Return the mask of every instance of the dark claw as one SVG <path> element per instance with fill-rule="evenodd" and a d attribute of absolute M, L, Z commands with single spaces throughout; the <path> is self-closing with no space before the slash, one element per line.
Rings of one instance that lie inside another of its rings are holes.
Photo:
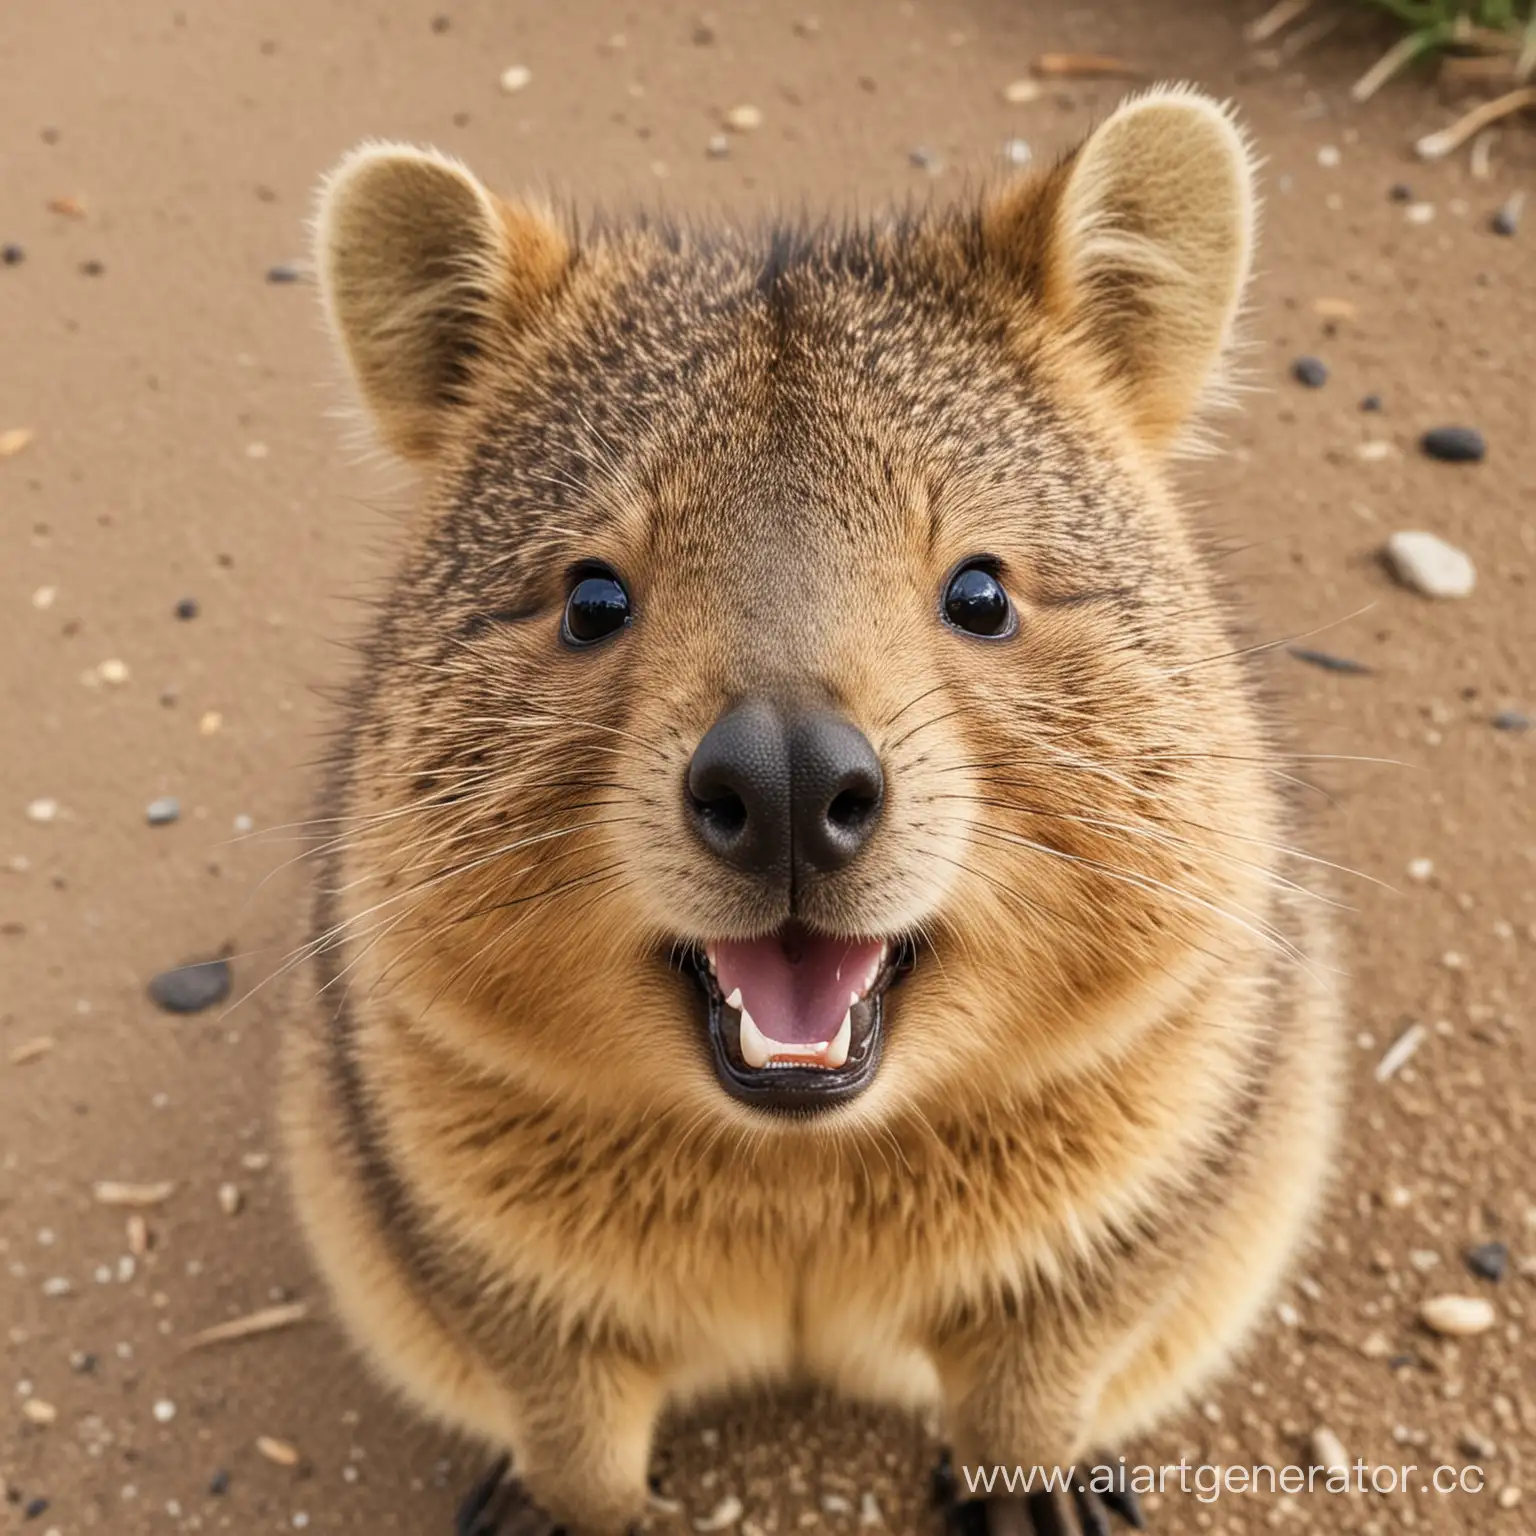
<path fill-rule="evenodd" d="M 511 1476 L 511 1459 L 503 1456 L 462 1502 L 456 1516 L 454 1536 L 564 1536 L 563 1528 L 556 1526 L 532 1500 L 517 1479 Z"/>
<path fill-rule="evenodd" d="M 1144 1532 L 1147 1528 L 1146 1521 L 1137 1494 L 1129 1488 L 1121 1492 L 1110 1491 L 1099 1496 L 1106 1507 L 1116 1514 L 1135 1530 Z"/>
<path fill-rule="evenodd" d="M 1057 1496 L 1052 1493 L 1038 1493 L 1027 1496 L 1025 1501 L 1029 1516 L 1031 1529 L 1038 1536 L 1077 1536 Z"/>
<path fill-rule="evenodd" d="M 1083 1536 L 1112 1536 L 1109 1514 L 1100 1495 L 1090 1490 L 1075 1492 L 1078 1520 Z"/>
<path fill-rule="evenodd" d="M 957 1503 L 958 1487 L 949 1450 L 945 1449 L 940 1451 L 940 1456 L 931 1476 L 931 1497 L 935 1504 L 944 1507 Z"/>

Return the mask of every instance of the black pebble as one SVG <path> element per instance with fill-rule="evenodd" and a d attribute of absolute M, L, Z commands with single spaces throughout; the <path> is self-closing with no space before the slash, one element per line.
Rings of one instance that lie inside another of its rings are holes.
<path fill-rule="evenodd" d="M 176 618 L 183 621 L 188 621 L 197 617 L 200 610 L 196 599 L 189 597 L 178 600 L 174 610 Z"/>
<path fill-rule="evenodd" d="M 1380 412 L 1383 408 L 1383 397 L 1378 393 L 1371 393 L 1361 399 L 1359 408 L 1364 412 Z"/>
<path fill-rule="evenodd" d="M 1508 1267 L 1509 1251 L 1505 1243 L 1494 1241 L 1474 1246 L 1466 1251 L 1464 1258 L 1468 1269 L 1476 1276 L 1497 1283 L 1504 1277 Z"/>
<path fill-rule="evenodd" d="M 1400 182 L 1393 185 L 1390 189 L 1389 195 L 1392 201 L 1402 203 L 1412 202 L 1414 196 L 1412 188 L 1405 183 Z"/>
<path fill-rule="evenodd" d="M 280 263 L 269 268 L 266 273 L 266 281 L 271 284 L 286 284 L 297 283 L 303 279 L 304 273 L 302 269 L 296 265 L 289 263 Z"/>
<path fill-rule="evenodd" d="M 42 1516 L 50 1506 L 50 1501 L 45 1497 L 35 1497 L 26 1504 L 24 1510 L 24 1517 L 28 1520 L 33 1520 Z"/>
<path fill-rule="evenodd" d="M 71 1368 L 76 1374 L 91 1375 L 95 1373 L 98 1365 L 97 1356 L 93 1353 L 83 1352 L 72 1355 L 70 1361 Z"/>
<path fill-rule="evenodd" d="M 230 1486 L 231 1478 L 228 1470 L 220 1469 L 213 1474 L 208 1485 L 208 1494 L 213 1497 L 222 1497 L 227 1493 Z"/>
<path fill-rule="evenodd" d="M 194 1013 L 205 1009 L 223 1000 L 229 993 L 232 981 L 230 968 L 226 960 L 216 959 L 182 966 L 162 973 L 154 977 L 148 988 L 151 999 L 166 1011 L 177 1013 Z"/>
<path fill-rule="evenodd" d="M 451 28 L 451 18 L 445 14 L 440 14 L 433 17 L 430 24 L 432 32 L 440 34 L 446 33 Z"/>
<path fill-rule="evenodd" d="M 1297 659 L 1330 671 L 1353 675 L 1368 675 L 1372 669 L 1364 663 L 1318 650 L 1296 646 L 1288 647 L 1289 654 Z"/>
<path fill-rule="evenodd" d="M 1430 457 L 1447 462 L 1478 462 L 1484 458 L 1486 451 L 1485 439 L 1476 428 L 1456 426 L 1444 426 L 1431 429 L 1422 435 L 1420 442 L 1421 449 Z"/>
<path fill-rule="evenodd" d="M 1511 237 L 1517 234 L 1519 226 L 1519 219 L 1510 207 L 1506 206 L 1499 209 L 1492 217 L 1490 221 L 1490 227 L 1494 233 L 1502 236 Z"/>
<path fill-rule="evenodd" d="M 1328 368 L 1320 359 L 1310 356 L 1296 358 L 1291 367 L 1292 376 L 1300 383 L 1309 388 L 1321 388 L 1328 378 Z"/>
<path fill-rule="evenodd" d="M 0 248 L 0 262 L 7 266 L 19 265 L 25 259 L 25 251 L 19 244 L 9 243 Z"/>
<path fill-rule="evenodd" d="M 1531 729 L 1531 718 L 1518 710 L 1505 710 L 1495 715 L 1491 722 L 1494 728 L 1502 731 L 1521 732 Z"/>
<path fill-rule="evenodd" d="M 103 274 L 105 269 L 101 261 L 94 259 L 90 259 L 80 263 L 79 270 L 85 276 L 98 276 Z"/>

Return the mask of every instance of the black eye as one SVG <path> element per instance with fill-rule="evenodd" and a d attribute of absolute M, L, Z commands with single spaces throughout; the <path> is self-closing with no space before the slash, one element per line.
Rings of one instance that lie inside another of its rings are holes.
<path fill-rule="evenodd" d="M 589 569 L 579 573 L 567 600 L 562 627 L 562 637 L 569 644 L 576 646 L 590 645 L 612 634 L 626 625 L 631 617 L 630 598 L 618 577 L 606 569 Z"/>
<path fill-rule="evenodd" d="M 1012 606 L 990 560 L 972 560 L 960 566 L 950 577 L 943 594 L 943 614 L 948 623 L 965 632 L 986 638 L 1002 638 L 1012 633 L 1015 621 Z"/>

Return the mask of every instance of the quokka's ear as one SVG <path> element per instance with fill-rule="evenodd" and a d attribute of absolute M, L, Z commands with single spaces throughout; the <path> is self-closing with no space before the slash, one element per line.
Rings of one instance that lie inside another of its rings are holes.
<path fill-rule="evenodd" d="M 1221 367 L 1249 272 L 1256 214 L 1253 159 L 1248 144 L 1226 108 L 1192 89 L 1162 86 L 1122 103 L 1061 166 L 1043 178 L 1004 191 L 984 212 L 984 235 L 990 255 L 1011 266 L 1042 307 L 1045 323 L 1066 333 L 1077 355 L 1097 371 L 1144 442 L 1157 449 L 1170 447 L 1209 391 L 1220 386 Z"/>
<path fill-rule="evenodd" d="M 316 262 L 327 317 L 383 442 L 407 459 L 429 460 L 440 451 L 456 411 L 463 405 L 477 366 L 495 356 L 555 293 L 572 257 L 564 235 L 544 213 L 496 200 L 462 165 L 437 153 L 399 145 L 369 143 L 350 153 L 322 185 L 315 228 Z"/>

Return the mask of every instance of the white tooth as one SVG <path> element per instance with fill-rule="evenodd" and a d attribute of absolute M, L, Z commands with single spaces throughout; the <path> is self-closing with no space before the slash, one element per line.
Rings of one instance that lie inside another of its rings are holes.
<path fill-rule="evenodd" d="M 727 1006 L 739 1010 L 742 1008 L 742 995 L 741 990 L 738 986 L 725 1000 Z"/>
<path fill-rule="evenodd" d="M 751 1068 L 760 1069 L 767 1065 L 772 1053 L 769 1042 L 757 1027 L 748 1012 L 743 1008 L 740 1018 L 740 1047 L 743 1058 Z"/>
<path fill-rule="evenodd" d="M 826 1046 L 823 1061 L 828 1068 L 840 1068 L 847 1062 L 851 1041 L 851 1010 L 846 1012 L 838 1031 L 830 1043 Z"/>

